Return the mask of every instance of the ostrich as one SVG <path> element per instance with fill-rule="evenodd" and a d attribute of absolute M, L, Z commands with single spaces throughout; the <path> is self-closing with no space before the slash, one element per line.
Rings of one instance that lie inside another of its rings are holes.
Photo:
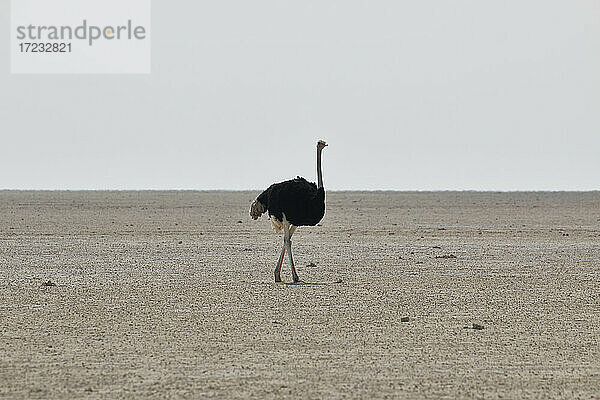
<path fill-rule="evenodd" d="M 323 185 L 321 166 L 321 158 L 322 150 L 328 145 L 320 139 L 317 143 L 317 174 L 318 186 L 299 176 L 295 179 L 273 184 L 258 196 L 251 205 L 250 212 L 251 217 L 255 220 L 268 210 L 273 229 L 278 233 L 284 232 L 284 243 L 274 271 L 275 282 L 281 282 L 280 272 L 286 250 L 288 254 L 294 282 L 300 282 L 295 269 L 291 247 L 291 237 L 298 226 L 314 226 L 323 218 L 325 211 L 325 193 Z"/>

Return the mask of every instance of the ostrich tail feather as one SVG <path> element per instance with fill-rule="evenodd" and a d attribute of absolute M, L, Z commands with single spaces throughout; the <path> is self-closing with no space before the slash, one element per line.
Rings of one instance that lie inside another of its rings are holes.
<path fill-rule="evenodd" d="M 251 205 L 250 210 L 250 215 L 254 220 L 258 219 L 261 215 L 267 211 L 267 209 L 265 205 L 258 201 L 258 199 L 255 199 Z"/>

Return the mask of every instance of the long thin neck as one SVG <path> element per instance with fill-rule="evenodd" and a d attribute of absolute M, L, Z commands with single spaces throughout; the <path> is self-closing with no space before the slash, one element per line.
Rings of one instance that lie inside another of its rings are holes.
<path fill-rule="evenodd" d="M 323 183 L 321 165 L 321 156 L 322 150 L 321 148 L 317 148 L 317 174 L 318 184 L 318 188 L 323 188 Z"/>

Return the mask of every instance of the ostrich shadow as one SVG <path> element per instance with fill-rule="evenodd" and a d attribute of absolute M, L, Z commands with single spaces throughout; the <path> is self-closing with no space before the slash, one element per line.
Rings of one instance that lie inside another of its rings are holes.
<path fill-rule="evenodd" d="M 310 282 L 301 281 L 297 282 L 282 282 L 283 285 L 290 286 L 296 286 L 300 287 L 305 286 L 327 286 L 339 284 L 343 283 L 338 281 L 336 282 Z"/>

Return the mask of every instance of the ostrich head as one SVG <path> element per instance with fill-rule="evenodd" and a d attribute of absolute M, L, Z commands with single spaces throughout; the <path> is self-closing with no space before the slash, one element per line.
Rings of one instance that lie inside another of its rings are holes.
<path fill-rule="evenodd" d="M 328 146 L 326 142 L 322 140 L 319 140 L 317 143 L 317 149 L 320 150 L 321 150 L 327 146 Z"/>

